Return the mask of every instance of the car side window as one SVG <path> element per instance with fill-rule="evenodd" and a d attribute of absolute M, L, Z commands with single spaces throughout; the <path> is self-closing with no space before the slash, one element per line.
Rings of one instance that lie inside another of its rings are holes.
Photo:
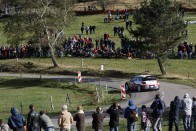
<path fill-rule="evenodd" d="M 130 81 L 133 82 L 137 80 L 137 79 L 135 77 Z"/>
<path fill-rule="evenodd" d="M 138 77 L 138 81 L 142 81 L 142 78 L 140 77 Z"/>

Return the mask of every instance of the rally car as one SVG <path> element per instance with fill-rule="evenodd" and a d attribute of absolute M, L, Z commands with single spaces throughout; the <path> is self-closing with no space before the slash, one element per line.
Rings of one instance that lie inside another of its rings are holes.
<path fill-rule="evenodd" d="M 159 90 L 160 86 L 159 82 L 158 81 L 154 76 L 148 75 L 138 75 L 134 77 L 130 80 L 126 82 L 125 83 L 125 90 L 128 91 L 136 91 L 138 92 L 150 90 Z"/>

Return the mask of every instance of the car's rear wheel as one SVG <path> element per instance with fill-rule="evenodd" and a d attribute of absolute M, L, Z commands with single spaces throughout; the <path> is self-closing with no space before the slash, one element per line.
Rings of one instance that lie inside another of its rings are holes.
<path fill-rule="evenodd" d="M 137 85 L 137 91 L 140 92 L 141 92 L 142 87 L 140 86 L 142 85 Z"/>
<path fill-rule="evenodd" d="M 129 89 L 128 83 L 125 83 L 125 90 L 128 91 Z"/>

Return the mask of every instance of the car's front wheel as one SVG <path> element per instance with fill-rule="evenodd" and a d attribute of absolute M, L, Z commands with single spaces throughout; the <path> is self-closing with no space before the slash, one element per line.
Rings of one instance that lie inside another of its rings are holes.
<path fill-rule="evenodd" d="M 142 85 L 137 85 L 137 91 L 140 92 L 141 92 L 142 87 L 140 86 Z"/>
<path fill-rule="evenodd" d="M 128 91 L 129 89 L 128 83 L 125 83 L 125 90 Z"/>

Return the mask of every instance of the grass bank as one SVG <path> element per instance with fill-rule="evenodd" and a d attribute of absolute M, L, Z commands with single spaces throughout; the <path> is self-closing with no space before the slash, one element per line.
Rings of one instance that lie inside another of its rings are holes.
<path fill-rule="evenodd" d="M 60 113 L 62 105 L 66 102 L 67 93 L 71 103 L 67 102 L 68 106 L 68 110 L 75 114 L 77 105 L 82 105 L 84 108 L 84 110 L 94 110 L 96 106 L 101 105 L 99 106 L 105 107 L 103 106 L 109 105 L 115 101 L 120 101 L 120 92 L 112 89 L 108 89 L 108 93 L 105 93 L 105 88 L 94 85 L 90 85 L 81 83 L 81 84 L 76 83 L 64 82 L 60 82 L 52 79 L 48 80 L 16 78 L 12 77 L 4 77 L 0 79 L 0 100 L 1 98 L 0 107 L 1 107 L 0 114 L 1 118 L 7 121 L 7 119 L 10 115 L 10 108 L 13 106 L 17 107 L 21 112 L 21 101 L 23 106 L 23 114 L 26 115 L 29 111 L 28 107 L 31 103 L 35 105 L 37 111 L 43 110 L 47 112 L 51 116 L 55 116 Z M 96 87 L 100 93 L 101 97 L 100 99 L 100 103 L 97 103 L 96 96 Z M 50 99 L 52 95 L 54 110 L 51 110 L 51 103 Z M 102 96 L 102 89 L 103 93 L 104 99 Z"/>
<path fill-rule="evenodd" d="M 77 75 L 77 71 L 81 71 L 83 76 L 109 77 L 121 78 L 125 78 L 129 79 L 135 75 L 142 74 L 149 74 L 154 75 L 165 81 L 171 82 L 188 85 L 196 88 L 196 69 L 195 67 L 196 63 L 195 59 L 191 60 L 185 59 L 169 59 L 165 65 L 167 73 L 167 76 L 161 76 L 160 70 L 156 60 L 154 59 L 149 60 L 137 59 L 130 59 L 132 60 L 124 59 L 110 59 L 88 58 L 57 58 L 60 67 L 56 68 L 52 67 L 53 66 L 50 58 L 43 59 L 31 58 L 26 59 L 19 59 L 18 64 L 14 63 L 17 61 L 15 59 L 3 60 L 0 61 L 0 68 L 2 72 L 7 72 L 30 73 L 37 73 L 50 74 L 73 75 Z M 101 65 L 104 65 L 104 69 L 105 70 L 101 71 Z"/>

